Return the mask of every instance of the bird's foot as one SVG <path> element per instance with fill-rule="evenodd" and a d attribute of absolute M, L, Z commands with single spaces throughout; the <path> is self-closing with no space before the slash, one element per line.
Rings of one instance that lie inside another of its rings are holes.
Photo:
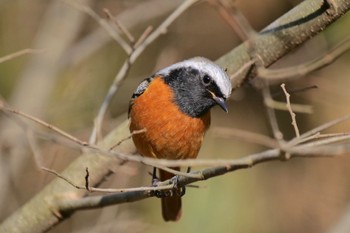
<path fill-rule="evenodd" d="M 153 195 L 159 198 L 169 197 L 174 196 L 178 196 L 182 197 L 184 194 L 185 196 L 186 188 L 185 186 L 179 187 L 178 184 L 179 180 L 179 176 L 174 176 L 170 181 L 173 186 L 173 188 L 169 190 L 157 190 L 153 191 Z M 152 182 L 152 187 L 157 187 L 158 185 L 159 180 L 158 179 L 153 177 Z"/>
<path fill-rule="evenodd" d="M 164 193 L 166 192 L 162 190 L 154 190 L 153 192 L 152 190 L 152 195 L 158 197 L 158 198 L 162 198 L 168 196 Z M 158 187 L 159 180 L 154 174 L 152 177 L 152 187 Z"/>
<path fill-rule="evenodd" d="M 185 196 L 186 191 L 186 187 L 184 186 L 180 186 L 178 185 L 179 181 L 179 176 L 178 175 L 174 176 L 171 180 L 172 185 L 173 183 L 173 190 L 170 190 L 174 192 L 173 195 L 176 195 L 182 197 L 184 194 Z"/>

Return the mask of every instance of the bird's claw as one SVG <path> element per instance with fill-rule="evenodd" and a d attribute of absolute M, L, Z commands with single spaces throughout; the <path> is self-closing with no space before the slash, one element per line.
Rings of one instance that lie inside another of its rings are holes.
<path fill-rule="evenodd" d="M 173 190 L 177 196 L 183 197 L 181 196 L 185 195 L 186 189 L 186 187 L 184 186 L 179 187 L 178 185 L 179 181 L 179 176 L 177 175 L 175 176 L 171 179 L 171 181 L 173 185 Z"/>
<path fill-rule="evenodd" d="M 153 195 L 159 198 L 169 197 L 174 196 L 176 195 L 182 197 L 184 194 L 185 196 L 186 188 L 185 186 L 179 187 L 178 188 L 179 176 L 173 176 L 175 177 L 171 178 L 171 183 L 173 184 L 173 188 L 169 190 L 157 190 L 153 191 Z M 152 181 L 152 187 L 157 187 L 158 185 L 159 180 L 157 178 L 153 178 Z"/>

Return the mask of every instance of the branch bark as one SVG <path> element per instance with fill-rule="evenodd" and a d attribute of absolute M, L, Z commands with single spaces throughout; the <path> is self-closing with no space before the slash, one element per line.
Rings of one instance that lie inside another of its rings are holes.
<path fill-rule="evenodd" d="M 57 65 L 62 57 L 62 55 L 72 43 L 78 34 L 80 28 L 86 16 L 83 14 L 57 1 L 52 1 L 48 6 L 47 11 L 42 20 L 42 24 L 34 41 L 33 48 L 37 50 L 43 50 L 43 54 L 39 56 L 31 56 L 21 75 L 9 101 L 11 105 L 23 110 L 28 113 L 36 115 L 45 118 L 47 106 L 48 98 L 55 84 L 58 77 L 58 72 Z M 1 187 L 9 187 L 10 178 L 8 174 L 14 175 L 16 177 L 20 177 L 24 167 L 28 164 L 28 148 L 26 142 L 26 136 L 18 125 L 14 124 L 11 120 L 4 118 L 0 123 L 0 148 L 4 146 L 12 149 L 5 153 L 1 156 L 0 169 L 4 172 L 0 179 L 0 183 Z M 9 193 L 4 190 L 0 194 L 0 209 L 4 209 L 8 202 L 8 197 Z M 90 4 L 93 0 L 85 0 L 83 4 Z M 65 17 L 61 18 L 64 13 Z M 7 158 L 5 162 L 4 158 Z"/>
<path fill-rule="evenodd" d="M 283 56 L 303 43 L 322 31 L 328 26 L 348 11 L 350 7 L 350 2 L 346 0 L 336 0 L 332 1 L 337 11 L 330 11 L 325 1 L 321 0 L 314 1 L 310 0 L 306 0 L 269 25 L 259 34 L 254 38 L 251 39 L 250 43 L 246 43 L 234 49 L 217 60 L 218 64 L 228 69 L 227 72 L 232 75 L 232 85 L 234 89 L 242 85 L 248 79 L 256 78 L 256 70 L 248 66 L 242 71 L 235 75 L 239 69 L 252 60 L 255 60 L 255 66 L 260 66 L 267 67 L 271 65 Z M 254 44 L 254 54 L 249 54 L 249 44 Z"/>
<path fill-rule="evenodd" d="M 237 71 L 247 63 L 254 59 L 256 64 L 261 64 L 266 67 L 270 65 L 284 55 L 302 43 L 323 30 L 329 25 L 350 9 L 350 2 L 346 0 L 335 0 L 331 1 L 336 5 L 336 11 L 328 11 L 327 5 L 321 0 L 306 0 L 266 28 L 264 32 L 252 39 L 255 48 L 254 55 L 250 54 L 245 43 L 220 58 L 217 62 L 222 66 L 228 68 L 228 74 L 233 75 L 232 82 L 235 89 L 248 80 L 247 75 L 249 72 L 249 78 L 255 77 L 255 72 L 251 72 L 251 66 L 247 67 L 245 71 L 235 75 Z M 87 194 L 87 190 L 78 190 L 58 178 L 56 178 L 40 192 L 1 224 L 0 228 L 0 232 L 42 232 L 46 231 L 65 219 L 68 215 L 62 213 L 73 213 L 73 211 L 63 212 L 62 201 L 76 201 Z M 84 185 L 85 167 L 88 167 L 90 172 L 90 186 L 97 186 L 103 179 L 117 163 L 115 158 L 107 156 L 98 156 L 94 154 L 85 153 L 70 164 L 62 174 L 78 185 Z M 108 148 L 118 141 L 128 136 L 127 122 L 124 122 L 101 141 L 101 147 Z M 228 171 L 244 167 L 236 166 L 230 167 L 222 167 L 208 170 L 202 173 L 205 179 L 226 173 Z M 123 201 L 137 200 L 151 196 L 148 192 L 129 193 Z M 130 153 L 135 149 L 130 141 L 115 149 L 117 152 L 126 153 Z M 181 177 L 179 183 L 184 184 L 191 182 L 195 178 Z M 271 155 L 271 159 L 275 159 L 279 150 L 271 150 L 266 156 Z M 303 20 L 301 25 L 293 26 L 293 22 Z M 130 200 L 132 194 L 137 198 Z M 256 159 L 255 164 L 261 161 Z M 249 167 L 246 164 L 240 166 Z"/>

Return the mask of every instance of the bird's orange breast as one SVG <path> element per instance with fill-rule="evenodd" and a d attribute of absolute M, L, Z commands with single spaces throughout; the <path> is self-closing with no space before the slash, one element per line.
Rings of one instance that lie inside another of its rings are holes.
<path fill-rule="evenodd" d="M 180 159 L 195 158 L 199 151 L 205 132 L 210 124 L 210 113 L 209 111 L 200 118 L 194 118 L 187 115 L 181 111 L 174 101 L 172 89 L 158 76 L 150 84 L 143 94 L 134 100 L 130 113 L 131 122 L 130 125 L 130 131 L 145 129 L 145 133 L 134 134 L 132 137 L 139 153 L 144 156 L 150 157 L 170 159 Z"/>

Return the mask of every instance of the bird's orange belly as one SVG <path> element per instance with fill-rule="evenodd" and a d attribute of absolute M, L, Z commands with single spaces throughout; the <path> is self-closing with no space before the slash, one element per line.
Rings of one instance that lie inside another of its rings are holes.
<path fill-rule="evenodd" d="M 200 118 L 193 118 L 181 112 L 174 102 L 170 89 L 160 78 L 156 78 L 145 92 L 135 100 L 130 113 L 131 122 L 130 127 L 131 132 L 138 130 L 145 129 L 146 131 L 132 136 L 134 142 L 140 154 L 144 156 L 151 157 L 169 159 L 182 159 L 195 158 L 199 151 L 205 132 L 210 124 L 210 113 L 209 111 Z"/>

